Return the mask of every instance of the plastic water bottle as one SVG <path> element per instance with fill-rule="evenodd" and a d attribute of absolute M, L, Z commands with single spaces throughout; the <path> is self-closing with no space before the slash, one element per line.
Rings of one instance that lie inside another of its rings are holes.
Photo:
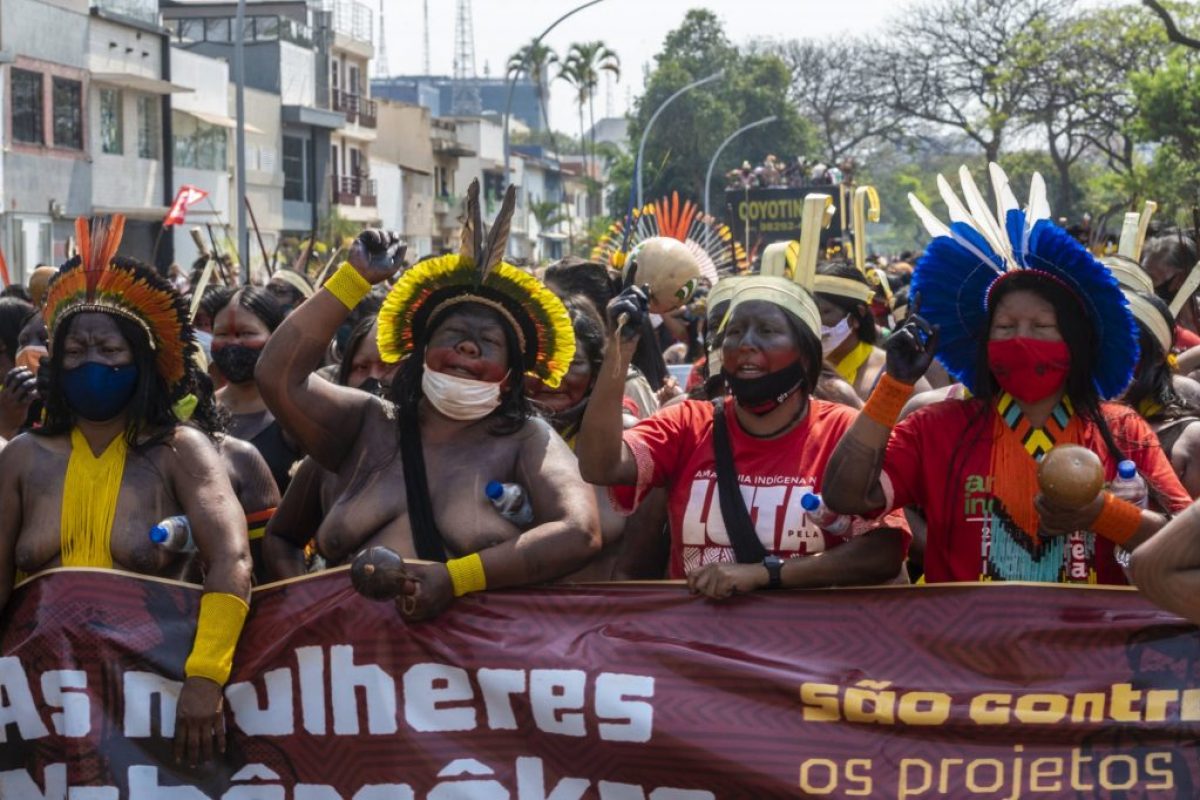
<path fill-rule="evenodd" d="M 163 520 L 151 528 L 149 532 L 149 537 L 151 541 L 167 550 L 179 553 L 196 551 L 196 546 L 192 536 L 190 524 L 186 516 L 178 515 Z"/>
<path fill-rule="evenodd" d="M 1143 509 L 1147 507 L 1148 495 L 1148 489 L 1145 479 L 1139 474 L 1135 463 L 1130 460 L 1124 460 L 1118 463 L 1118 475 L 1109 485 L 1109 491 L 1115 496 Z M 1131 560 L 1129 552 L 1122 547 L 1115 547 L 1114 552 L 1115 561 L 1123 568 L 1128 569 Z"/>
<path fill-rule="evenodd" d="M 497 481 L 490 481 L 485 488 L 485 494 L 500 514 L 515 525 L 522 528 L 529 526 L 533 520 L 533 512 L 526 493 L 520 485 L 513 483 L 504 483 Z"/>
<path fill-rule="evenodd" d="M 1125 459 L 1118 464 L 1118 473 L 1116 478 L 1110 482 L 1109 489 L 1113 495 L 1143 509 L 1147 507 L 1148 489 L 1145 479 L 1139 475 L 1135 462 Z"/>
<path fill-rule="evenodd" d="M 816 492 L 801 496 L 801 505 L 805 512 L 820 529 L 835 536 L 845 536 L 849 534 L 852 522 L 852 517 L 838 514 L 827 507 Z"/>

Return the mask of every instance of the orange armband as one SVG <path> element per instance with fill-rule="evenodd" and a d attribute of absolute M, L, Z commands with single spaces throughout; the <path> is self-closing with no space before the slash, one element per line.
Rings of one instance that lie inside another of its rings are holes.
<path fill-rule="evenodd" d="M 251 540 L 261 539 L 265 535 L 265 531 L 268 523 L 275 513 L 277 509 L 273 507 L 246 515 L 246 519 L 249 538 Z"/>
<path fill-rule="evenodd" d="M 886 428 L 894 427 L 904 406 L 914 391 L 914 386 L 900 381 L 887 374 L 883 373 L 863 408 L 860 412 Z"/>
<path fill-rule="evenodd" d="M 1117 497 L 1110 492 L 1106 492 L 1101 512 L 1092 526 L 1092 531 L 1118 545 L 1124 545 L 1137 531 L 1141 524 L 1141 508 Z"/>
<path fill-rule="evenodd" d="M 231 671 L 234 652 L 242 631 L 249 608 L 248 604 L 238 596 L 220 592 L 207 592 L 202 595 L 196 633 L 192 650 L 185 664 L 185 677 L 205 677 L 223 686 L 227 681 Z"/>

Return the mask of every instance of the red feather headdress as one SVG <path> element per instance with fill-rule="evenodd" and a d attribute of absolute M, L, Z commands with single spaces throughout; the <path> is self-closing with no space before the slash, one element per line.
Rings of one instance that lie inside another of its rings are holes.
<path fill-rule="evenodd" d="M 109 222 L 77 218 L 75 225 L 79 255 L 63 265 L 50 284 L 42 313 L 52 342 L 58 328 L 73 315 L 82 312 L 96 312 L 116 315 L 135 322 L 146 334 L 149 345 L 155 352 L 157 370 L 171 390 L 172 398 L 181 393 L 190 352 L 195 346 L 188 321 L 188 311 L 185 301 L 168 281 L 151 268 L 135 260 L 116 256 L 123 234 L 125 219 L 122 215 L 114 215 Z"/>

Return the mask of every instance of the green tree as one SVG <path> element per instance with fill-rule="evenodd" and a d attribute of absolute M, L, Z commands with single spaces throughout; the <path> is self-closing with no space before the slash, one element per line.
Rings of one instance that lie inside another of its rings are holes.
<path fill-rule="evenodd" d="M 580 105 L 581 139 L 583 135 L 582 126 L 582 107 L 585 102 L 588 106 L 590 123 L 592 129 L 590 158 L 594 169 L 596 158 L 594 99 L 602 72 L 610 72 L 618 81 L 620 77 L 620 59 L 602 40 L 572 44 L 563 66 L 563 75 L 577 91 L 577 101 Z"/>
<path fill-rule="evenodd" d="M 773 153 L 787 161 L 815 151 L 818 146 L 810 124 L 802 118 L 788 96 L 792 77 L 787 64 L 773 53 L 740 49 L 729 42 L 717 17 L 708 10 L 691 10 L 678 28 L 667 35 L 646 83 L 645 93 L 636 100 L 629 127 L 630 148 L 635 151 L 648 121 L 657 108 L 677 90 L 724 67 L 725 78 L 687 93 L 674 101 L 656 122 L 646 144 L 642 181 L 646 200 L 675 192 L 702 202 L 705 189 L 703 182 L 710 159 L 721 142 L 738 127 L 773 114 L 779 118 L 774 123 L 751 130 L 727 147 L 713 174 L 719 175 L 745 160 L 758 161 Z M 619 157 L 610 173 L 609 208 L 614 217 L 624 217 L 631 191 L 635 155 Z M 722 185 L 715 184 L 713 208 L 720 214 Z"/>
<path fill-rule="evenodd" d="M 546 130 L 550 135 L 553 143 L 553 132 L 548 115 L 548 84 L 547 79 L 549 68 L 559 63 L 559 58 L 551 47 L 535 40 L 522 47 L 515 53 L 509 57 L 505 75 L 510 78 L 524 74 L 528 76 L 534 85 Z"/>

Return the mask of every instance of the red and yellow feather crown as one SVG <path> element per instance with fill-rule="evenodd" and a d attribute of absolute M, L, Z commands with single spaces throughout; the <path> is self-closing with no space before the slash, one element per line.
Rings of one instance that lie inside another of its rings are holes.
<path fill-rule="evenodd" d="M 119 316 L 134 322 L 145 332 L 149 346 L 154 351 L 157 370 L 174 396 L 182 392 L 190 350 L 195 348 L 189 324 L 186 303 L 170 283 L 151 268 L 135 260 L 116 256 L 124 230 L 124 216 L 114 215 L 109 223 L 78 218 L 75 224 L 79 255 L 64 264 L 49 286 L 43 310 L 43 315 L 52 343 L 59 327 L 78 312 L 97 312 Z"/>

